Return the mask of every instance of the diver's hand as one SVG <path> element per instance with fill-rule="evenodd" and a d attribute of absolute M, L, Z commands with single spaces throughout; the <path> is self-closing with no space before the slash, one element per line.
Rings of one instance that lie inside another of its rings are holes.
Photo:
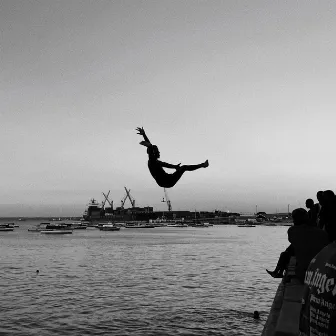
<path fill-rule="evenodd" d="M 138 133 L 136 134 L 139 134 L 143 136 L 145 135 L 145 131 L 144 131 L 143 127 L 137 127 L 136 130 Z"/>

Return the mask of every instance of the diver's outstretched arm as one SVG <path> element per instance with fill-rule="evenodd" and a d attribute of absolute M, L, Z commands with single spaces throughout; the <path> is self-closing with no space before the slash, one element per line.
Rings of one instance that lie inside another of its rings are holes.
<path fill-rule="evenodd" d="M 140 144 L 145 146 L 148 147 L 152 146 L 152 145 L 143 128 L 144 127 L 138 127 L 135 129 L 139 132 L 136 134 L 139 134 L 143 136 L 145 141 L 141 141 Z"/>

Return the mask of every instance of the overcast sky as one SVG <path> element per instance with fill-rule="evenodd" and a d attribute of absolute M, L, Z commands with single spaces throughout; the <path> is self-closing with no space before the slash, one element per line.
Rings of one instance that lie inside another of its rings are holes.
<path fill-rule="evenodd" d="M 91 197 L 103 201 L 102 193 L 111 190 L 111 198 L 118 207 L 125 193 L 124 186 L 130 188 L 138 206 L 152 205 L 157 210 L 168 209 L 162 201 L 163 189 L 156 185 L 148 170 L 146 149 L 138 144 L 142 140 L 135 130 L 136 126 L 143 126 L 152 142 L 159 146 L 162 160 L 171 163 L 194 164 L 209 160 L 209 168 L 186 173 L 175 187 L 168 190 L 173 210 L 222 210 L 254 212 L 257 204 L 259 211 L 287 211 L 304 205 L 306 197 L 316 199 L 316 191 L 328 189 L 336 190 L 335 148 L 336 142 L 336 45 L 336 3 L 332 1 L 171 1 L 136 1 L 0 0 L 1 61 L 0 84 L 0 147 L 1 153 L 0 216 L 47 215 L 81 215 Z"/>

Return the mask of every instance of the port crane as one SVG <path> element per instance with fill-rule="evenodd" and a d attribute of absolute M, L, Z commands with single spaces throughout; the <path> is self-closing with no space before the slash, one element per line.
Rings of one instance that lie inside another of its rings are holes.
<path fill-rule="evenodd" d="M 130 189 L 127 189 L 125 186 L 124 188 L 126 192 L 126 195 L 124 197 L 121 201 L 121 208 L 124 209 L 124 205 L 128 197 L 128 200 L 129 198 L 131 204 L 134 209 L 135 205 L 135 199 L 133 199 L 130 193 Z"/>
<path fill-rule="evenodd" d="M 164 191 L 165 197 L 163 197 L 162 202 L 166 202 L 167 204 L 169 213 L 171 211 L 172 211 L 171 201 L 170 200 L 168 196 L 168 194 L 166 190 L 166 188 L 164 188 Z"/>
<path fill-rule="evenodd" d="M 113 199 L 111 202 L 109 199 L 110 189 L 107 194 L 107 196 L 104 192 L 102 193 L 104 197 L 104 201 L 102 203 L 102 208 L 104 209 L 106 203 L 107 201 L 110 206 L 112 211 L 113 209 Z"/>

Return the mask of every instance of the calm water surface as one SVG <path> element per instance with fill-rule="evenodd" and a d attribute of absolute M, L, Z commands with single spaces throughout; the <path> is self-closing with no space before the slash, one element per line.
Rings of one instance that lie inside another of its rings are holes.
<path fill-rule="evenodd" d="M 18 222 L 21 226 L 13 232 L 0 232 L 0 335 L 222 335 L 260 335 L 279 281 L 268 276 L 264 269 L 274 267 L 280 252 L 287 247 L 287 227 L 270 227 L 240 228 L 236 226 L 215 226 L 207 228 L 175 228 L 171 227 L 148 229 L 122 229 L 118 232 L 103 232 L 95 229 L 77 230 L 71 235 L 53 236 L 27 231 L 36 221 Z M 261 319 L 257 322 L 251 317 L 254 310 L 261 312 Z"/>

